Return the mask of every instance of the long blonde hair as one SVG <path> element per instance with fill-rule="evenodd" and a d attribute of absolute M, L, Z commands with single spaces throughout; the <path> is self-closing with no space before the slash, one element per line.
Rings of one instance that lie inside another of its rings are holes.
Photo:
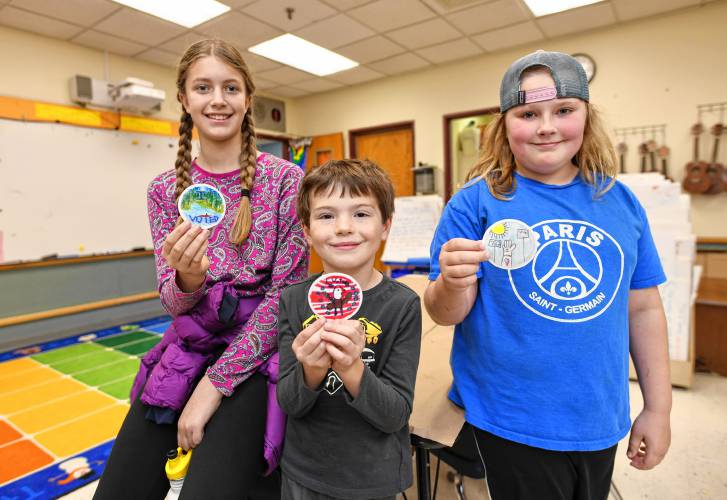
<path fill-rule="evenodd" d="M 256 163 L 255 131 L 252 113 L 252 106 L 249 106 L 241 125 L 242 146 L 239 158 L 240 174 L 242 193 L 239 209 L 229 239 L 236 244 L 242 244 L 248 237 L 251 224 L 250 191 L 254 183 Z M 232 45 L 223 40 L 201 40 L 187 48 L 180 61 L 177 70 L 177 98 L 181 103 L 181 96 L 184 95 L 187 76 L 189 69 L 194 62 L 206 56 L 214 56 L 238 71 L 243 78 L 247 98 L 251 101 L 255 88 L 250 72 L 239 51 Z M 194 124 L 191 115 L 183 108 L 179 128 L 179 145 L 175 167 L 176 177 L 175 198 L 179 197 L 186 187 L 192 184 L 191 177 L 191 138 Z"/>
<path fill-rule="evenodd" d="M 578 167 L 582 179 L 596 189 L 596 197 L 602 196 L 613 186 L 618 170 L 616 153 L 601 119 L 599 111 L 590 103 L 585 103 L 587 115 L 581 147 L 573 159 L 573 163 Z M 504 114 L 498 114 L 486 127 L 481 148 L 481 157 L 467 175 L 467 181 L 479 177 L 483 178 L 493 196 L 504 201 L 515 192 L 516 184 L 514 173 L 516 169 L 515 159 L 508 141 Z"/>

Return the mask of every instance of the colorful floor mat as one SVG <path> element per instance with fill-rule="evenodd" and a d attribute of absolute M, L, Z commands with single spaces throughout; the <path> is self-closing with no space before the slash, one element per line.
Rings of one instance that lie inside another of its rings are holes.
<path fill-rule="evenodd" d="M 0 500 L 49 499 L 64 495 L 100 477 L 117 433 L 129 407 L 128 395 L 142 355 L 158 343 L 170 321 L 168 317 L 161 317 L 11 351 L 0 354 Z"/>

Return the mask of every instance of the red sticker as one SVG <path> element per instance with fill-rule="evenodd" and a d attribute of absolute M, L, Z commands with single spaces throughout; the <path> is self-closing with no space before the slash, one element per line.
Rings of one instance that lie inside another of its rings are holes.
<path fill-rule="evenodd" d="M 308 294 L 308 301 L 312 310 L 317 316 L 329 319 L 348 319 L 357 313 L 362 303 L 362 289 L 355 279 L 343 273 L 329 273 L 321 276 L 312 284 Z"/>

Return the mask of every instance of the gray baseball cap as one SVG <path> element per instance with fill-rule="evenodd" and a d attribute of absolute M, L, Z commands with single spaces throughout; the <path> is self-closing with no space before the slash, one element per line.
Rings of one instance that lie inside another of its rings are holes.
<path fill-rule="evenodd" d="M 505 113 L 508 109 L 523 104 L 559 98 L 575 97 L 587 102 L 589 98 L 588 80 L 585 71 L 579 62 L 571 56 L 564 53 L 539 50 L 523 57 L 512 63 L 506 72 L 502 80 L 500 90 L 500 112 Z M 520 91 L 520 82 L 522 74 L 525 70 L 535 66 L 543 66 L 549 69 L 555 84 L 555 88 L 549 87 L 527 91 Z"/>

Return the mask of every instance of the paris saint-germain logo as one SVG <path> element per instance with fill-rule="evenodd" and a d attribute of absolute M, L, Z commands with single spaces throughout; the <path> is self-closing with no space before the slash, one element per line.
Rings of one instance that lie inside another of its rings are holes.
<path fill-rule="evenodd" d="M 591 320 L 606 311 L 613 301 L 620 286 L 624 269 L 624 256 L 621 247 L 613 237 L 599 227 L 584 221 L 564 220 L 551 220 L 540 222 L 530 228 L 539 235 L 539 248 L 529 265 L 509 272 L 512 289 L 522 304 L 536 314 L 547 319 L 560 322 L 581 322 Z"/>

